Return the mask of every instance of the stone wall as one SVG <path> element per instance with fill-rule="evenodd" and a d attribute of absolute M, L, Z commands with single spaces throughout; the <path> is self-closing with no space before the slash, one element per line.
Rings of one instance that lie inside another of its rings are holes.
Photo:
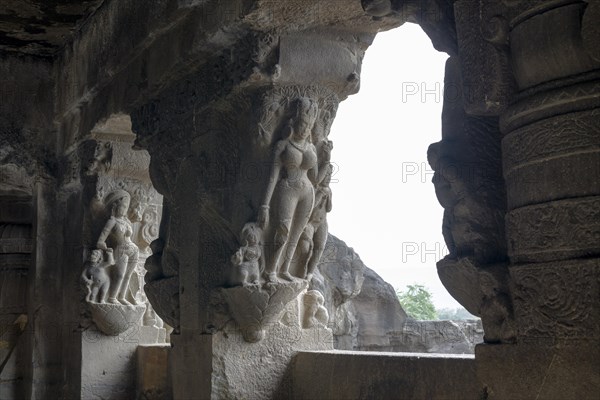
<path fill-rule="evenodd" d="M 364 352 L 334 351 L 330 352 L 304 352 L 297 355 L 290 368 L 290 379 L 281 389 L 281 398 L 298 399 L 381 399 L 392 398 L 412 400 L 429 399 L 454 399 L 477 400 L 483 398 L 483 392 L 478 383 L 475 371 L 474 357 L 469 355 L 411 354 Z"/>

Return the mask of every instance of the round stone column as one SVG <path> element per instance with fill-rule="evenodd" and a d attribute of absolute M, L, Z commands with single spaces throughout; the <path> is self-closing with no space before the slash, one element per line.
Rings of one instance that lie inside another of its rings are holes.
<path fill-rule="evenodd" d="M 502 350 L 493 361 L 488 352 L 478 353 L 479 363 L 486 357 L 513 384 L 493 387 L 495 398 L 589 398 L 599 385 L 598 340 L 600 336 L 599 282 L 600 262 L 600 167 L 600 64 L 587 44 L 586 30 L 587 18 L 596 6 L 580 1 L 549 1 L 543 3 L 522 2 L 510 20 L 510 48 L 514 75 L 519 92 L 501 117 L 503 167 L 507 191 L 506 231 L 517 336 L 517 345 Z"/>

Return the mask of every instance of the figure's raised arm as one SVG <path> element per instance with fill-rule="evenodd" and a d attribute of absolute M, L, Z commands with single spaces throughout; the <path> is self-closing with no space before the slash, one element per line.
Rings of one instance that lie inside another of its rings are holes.
<path fill-rule="evenodd" d="M 96 247 L 99 249 L 103 250 L 107 250 L 108 248 L 106 244 L 106 240 L 114 227 L 116 222 L 114 218 L 111 217 L 107 222 L 104 227 L 98 239 Z"/>
<path fill-rule="evenodd" d="M 319 178 L 319 172 L 318 163 L 315 163 L 314 167 L 313 167 L 307 171 L 307 176 L 311 183 L 316 187 L 320 183 Z M 310 144 L 311 147 L 315 154 L 318 154 L 314 145 Z"/>
<path fill-rule="evenodd" d="M 101 265 L 104 267 L 115 265 L 115 262 L 113 249 L 109 248 L 108 247 L 106 251 L 107 255 L 107 260 L 102 262 L 104 263 Z"/>
<path fill-rule="evenodd" d="M 330 188 L 326 188 L 327 197 L 326 210 L 328 213 L 331 212 L 332 208 L 332 192 Z"/>

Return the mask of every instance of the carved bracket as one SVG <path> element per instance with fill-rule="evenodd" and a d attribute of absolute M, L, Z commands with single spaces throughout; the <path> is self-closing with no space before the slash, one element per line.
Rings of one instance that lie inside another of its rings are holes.
<path fill-rule="evenodd" d="M 264 338 L 269 326 L 279 321 L 287 304 L 298 297 L 308 286 L 308 282 L 303 280 L 287 283 L 283 283 L 245 286 L 230 288 L 224 288 L 220 290 L 223 297 L 227 303 L 231 314 L 239 326 L 243 336 L 246 341 L 252 343 L 258 342 Z"/>

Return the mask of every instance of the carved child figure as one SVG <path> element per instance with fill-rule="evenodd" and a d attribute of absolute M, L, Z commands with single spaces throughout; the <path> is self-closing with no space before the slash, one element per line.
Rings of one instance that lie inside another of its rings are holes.
<path fill-rule="evenodd" d="M 236 252 L 231 259 L 232 264 L 237 267 L 234 272 L 233 280 L 233 284 L 238 285 L 240 284 L 246 286 L 250 284 L 256 285 L 259 284 L 259 278 L 262 270 L 261 266 L 263 261 L 262 250 L 260 243 L 260 239 L 263 231 L 254 223 L 247 223 L 242 230 L 241 236 L 243 245 Z"/>
<path fill-rule="evenodd" d="M 319 325 L 326 326 L 329 319 L 328 311 L 324 306 L 324 297 L 318 290 L 308 290 L 303 298 L 304 305 L 303 328 L 308 329 Z"/>
<path fill-rule="evenodd" d="M 314 271 L 324 251 L 327 239 L 328 231 L 327 215 L 332 209 L 332 192 L 328 185 L 331 177 L 331 164 L 324 168 L 328 171 L 323 180 L 322 184 L 316 188 L 315 205 L 313 209 L 308 223 L 301 237 L 299 251 L 304 254 L 305 263 L 302 275 L 310 282 L 312 279 Z"/>
<path fill-rule="evenodd" d="M 102 250 L 97 249 L 93 250 L 85 264 L 85 268 L 82 274 L 82 278 L 85 282 L 88 290 L 86 301 L 96 303 L 105 303 L 106 298 L 110 284 L 110 280 L 106 268 L 115 264 L 113 253 L 113 249 L 107 249 L 106 252 L 108 256 L 106 261 L 103 260 L 103 255 Z"/>

